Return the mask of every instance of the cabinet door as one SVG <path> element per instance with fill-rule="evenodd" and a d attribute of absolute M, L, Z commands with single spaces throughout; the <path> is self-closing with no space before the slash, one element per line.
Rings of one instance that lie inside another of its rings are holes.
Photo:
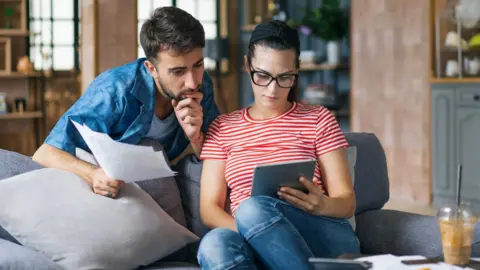
<path fill-rule="evenodd" d="M 462 197 L 469 199 L 473 199 L 480 200 L 480 108 L 463 108 L 461 107 L 457 109 L 456 124 L 456 160 L 455 167 L 458 163 L 462 164 L 463 169 L 462 188 Z"/>
<path fill-rule="evenodd" d="M 432 191 L 434 195 L 445 197 L 449 197 L 454 196 L 455 192 L 455 168 L 453 164 L 455 161 L 454 134 L 455 124 L 454 120 L 455 108 L 455 97 L 453 89 L 435 89 L 432 93 L 432 129 L 431 134 L 432 138 L 432 180 Z"/>

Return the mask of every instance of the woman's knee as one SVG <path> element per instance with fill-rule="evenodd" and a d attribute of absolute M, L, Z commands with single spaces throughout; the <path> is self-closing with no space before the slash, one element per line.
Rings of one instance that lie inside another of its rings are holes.
<path fill-rule="evenodd" d="M 227 269 L 245 260 L 250 259 L 251 254 L 243 237 L 238 233 L 232 230 L 225 228 L 216 228 L 207 233 L 201 240 L 198 252 L 197 259 L 202 268 L 211 269 Z"/>
<path fill-rule="evenodd" d="M 251 230 L 261 228 L 273 223 L 281 219 L 282 215 L 276 207 L 278 200 L 271 197 L 265 196 L 255 196 L 243 201 L 237 209 L 235 213 L 235 221 L 240 233 L 245 236 L 246 232 Z"/>

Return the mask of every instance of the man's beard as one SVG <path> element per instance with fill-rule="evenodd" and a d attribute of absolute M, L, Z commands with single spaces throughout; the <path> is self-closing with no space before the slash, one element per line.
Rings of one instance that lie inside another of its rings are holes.
<path fill-rule="evenodd" d="M 196 89 L 188 89 L 182 90 L 176 95 L 170 90 L 164 86 L 165 85 L 161 83 L 160 79 L 158 79 L 158 82 L 161 89 L 159 90 L 163 92 L 163 94 L 166 96 L 171 100 L 175 100 L 178 102 L 185 98 L 181 96 L 187 93 L 193 93 L 199 91 L 201 87 L 201 84 L 198 85 Z"/>

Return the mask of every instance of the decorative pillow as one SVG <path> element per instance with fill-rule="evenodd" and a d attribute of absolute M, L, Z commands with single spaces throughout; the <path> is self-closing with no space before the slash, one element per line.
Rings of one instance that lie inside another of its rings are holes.
<path fill-rule="evenodd" d="M 0 181 L 7 178 L 23 173 L 43 168 L 41 165 L 33 161 L 30 157 L 14 152 L 0 149 Z M 0 238 L 14 243 L 19 244 L 4 228 L 3 229 L 0 223 Z"/>
<path fill-rule="evenodd" d="M 8 207 L 0 207 L 0 224 L 22 244 L 43 254 L 63 267 L 69 269 L 131 269 L 157 261 L 191 243 L 198 241 L 198 237 L 176 222 L 144 191 L 134 183 L 126 184 L 117 198 L 112 199 L 94 194 L 87 183 L 74 174 L 64 171 L 49 168 L 26 173 L 0 181 L 0 205 Z"/>
<path fill-rule="evenodd" d="M 141 188 L 151 196 L 162 209 L 178 223 L 181 225 L 186 226 L 185 214 L 183 209 L 179 191 L 176 181 L 174 177 L 164 177 L 166 178 L 153 179 L 136 182 Z M 94 157 L 94 156 L 80 148 L 76 148 L 76 157 L 92 164 L 98 165 Z M 138 145 L 151 146 L 155 152 L 162 151 L 165 157 L 167 158 L 162 145 L 157 141 L 149 139 L 143 139 Z"/>

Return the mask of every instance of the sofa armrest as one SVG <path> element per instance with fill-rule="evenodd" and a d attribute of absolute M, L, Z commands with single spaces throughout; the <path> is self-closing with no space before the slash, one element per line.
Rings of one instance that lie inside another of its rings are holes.
<path fill-rule="evenodd" d="M 371 210 L 356 216 L 356 232 L 360 242 L 362 254 L 384 254 L 386 253 L 396 255 L 421 255 L 429 257 L 442 256 L 442 250 L 438 223 L 435 216 L 427 216 L 409 213 L 393 210 Z"/>
<path fill-rule="evenodd" d="M 428 257 L 435 257 L 442 256 L 442 251 L 439 227 L 436 217 L 432 216 L 427 216 L 392 210 L 371 210 L 356 216 L 356 233 L 361 245 L 361 252 L 364 254 L 390 254 L 402 256 L 403 255 L 420 255 Z M 477 222 L 474 232 L 472 250 L 472 257 L 480 257 L 480 222 Z"/>

